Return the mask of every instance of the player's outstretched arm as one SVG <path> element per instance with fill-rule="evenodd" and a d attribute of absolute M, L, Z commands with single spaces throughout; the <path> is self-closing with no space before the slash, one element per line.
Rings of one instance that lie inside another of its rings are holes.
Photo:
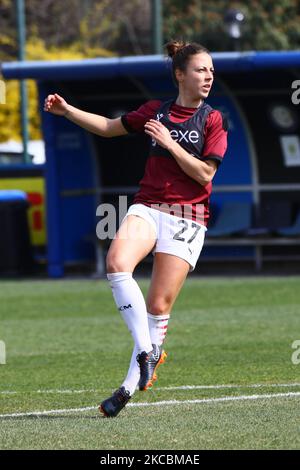
<path fill-rule="evenodd" d="M 83 128 L 91 132 L 104 137 L 113 137 L 128 134 L 122 123 L 121 118 L 111 119 L 91 113 L 83 111 L 69 104 L 58 94 L 49 94 L 45 100 L 44 105 L 44 111 L 52 113 L 56 115 L 63 116 Z"/>

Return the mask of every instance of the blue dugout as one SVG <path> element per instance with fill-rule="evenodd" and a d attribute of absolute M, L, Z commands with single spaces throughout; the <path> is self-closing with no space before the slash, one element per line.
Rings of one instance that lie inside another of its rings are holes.
<path fill-rule="evenodd" d="M 53 62 L 17 62 L 3 63 L 1 69 L 5 79 L 35 79 L 38 84 L 43 133 L 46 145 L 46 159 L 45 172 L 47 195 L 48 272 L 51 277 L 61 277 L 68 265 L 95 261 L 95 229 L 97 224 L 96 209 L 100 202 L 117 202 L 119 194 L 128 194 L 129 204 L 142 175 L 147 153 L 148 139 L 143 136 L 127 136 L 111 139 L 105 139 L 88 133 L 65 119 L 42 111 L 45 97 L 50 93 L 57 92 L 73 105 L 90 112 L 114 117 L 133 109 L 149 99 L 168 99 L 176 94 L 168 61 L 162 56 L 135 56 L 131 57 Z M 227 115 L 229 123 L 229 143 L 224 162 L 220 167 L 214 180 L 214 192 L 211 200 L 213 209 L 212 220 L 226 201 L 249 201 L 255 207 L 268 201 L 283 200 L 296 207 L 300 200 L 300 119 L 297 90 L 300 86 L 300 51 L 278 52 L 212 53 L 217 77 L 207 102 Z M 255 247 L 208 247 L 203 252 L 204 258 L 235 256 L 253 257 Z"/>

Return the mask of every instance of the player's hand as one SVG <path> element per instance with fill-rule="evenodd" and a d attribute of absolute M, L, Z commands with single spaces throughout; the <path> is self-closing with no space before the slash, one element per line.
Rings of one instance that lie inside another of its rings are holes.
<path fill-rule="evenodd" d="M 53 113 L 54 114 L 58 115 L 63 116 L 67 113 L 69 104 L 59 95 L 57 94 L 49 94 L 45 100 L 44 105 L 44 111 Z"/>
<path fill-rule="evenodd" d="M 172 138 L 168 129 L 160 122 L 156 120 L 152 119 L 150 119 L 145 125 L 145 133 L 151 136 L 160 146 L 165 148 L 168 149 L 173 145 L 175 141 Z"/>

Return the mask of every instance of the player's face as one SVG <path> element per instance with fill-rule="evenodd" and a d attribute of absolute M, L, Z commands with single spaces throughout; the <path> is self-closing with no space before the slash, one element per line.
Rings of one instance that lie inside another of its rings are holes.
<path fill-rule="evenodd" d="M 212 85 L 214 77 L 213 76 L 214 70 L 211 56 L 204 52 L 191 56 L 189 61 L 184 72 L 177 70 L 176 75 L 180 86 L 184 92 L 187 93 L 195 98 L 205 99 L 208 95 Z"/>

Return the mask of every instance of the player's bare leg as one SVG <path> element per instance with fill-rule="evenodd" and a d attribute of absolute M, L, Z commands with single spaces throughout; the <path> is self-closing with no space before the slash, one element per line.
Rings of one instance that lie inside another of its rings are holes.
<path fill-rule="evenodd" d="M 141 217 L 133 215 L 128 215 L 123 221 L 110 246 L 106 260 L 107 273 L 124 272 L 133 272 L 138 263 L 150 253 L 154 247 L 156 242 L 156 234 L 154 229 L 149 222 Z"/>
<path fill-rule="evenodd" d="M 173 305 L 184 283 L 190 268 L 190 266 L 188 262 L 174 255 L 159 252 L 155 254 L 151 282 L 148 293 L 146 302 L 147 306 L 147 311 L 153 315 L 161 315 L 170 313 Z"/>
<path fill-rule="evenodd" d="M 152 343 L 156 344 L 159 349 L 159 359 L 156 364 L 152 373 L 152 377 L 145 389 L 151 387 L 153 382 L 157 380 L 157 369 L 159 365 L 164 363 L 167 355 L 162 346 L 166 335 L 171 310 L 187 276 L 190 266 L 186 261 L 173 255 L 157 252 L 155 256 L 150 287 L 148 293 L 146 304 L 147 304 L 148 320 Z"/>

